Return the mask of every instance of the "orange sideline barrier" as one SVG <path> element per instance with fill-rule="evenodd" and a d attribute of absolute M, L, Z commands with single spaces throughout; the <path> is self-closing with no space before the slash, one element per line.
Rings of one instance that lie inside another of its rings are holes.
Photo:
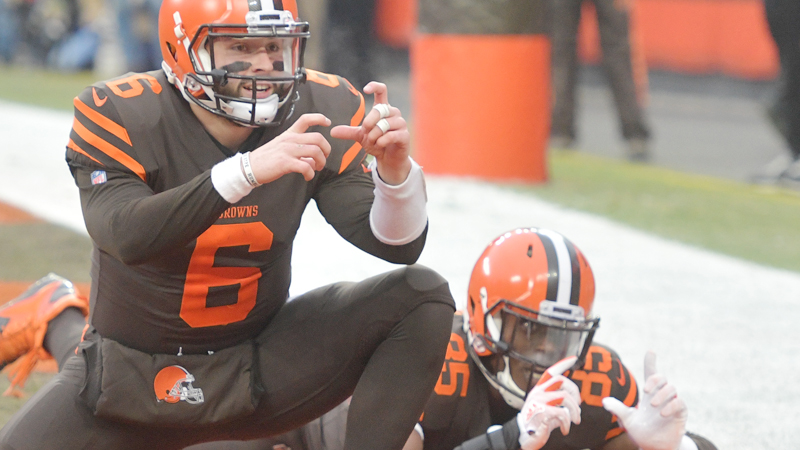
<path fill-rule="evenodd" d="M 644 53 L 648 67 L 694 74 L 722 73 L 728 75 L 748 79 L 773 79 L 778 73 L 779 67 L 777 53 L 764 16 L 762 0 L 636 0 L 636 9 L 631 19 L 642 40 Z M 600 52 L 598 30 L 593 5 L 586 3 L 582 12 L 578 50 L 582 61 L 593 64 L 600 61 Z"/>
<path fill-rule="evenodd" d="M 412 37 L 416 30 L 417 24 L 418 0 L 377 0 L 375 7 L 374 26 L 377 39 L 389 46 L 395 48 L 409 48 Z"/>
<path fill-rule="evenodd" d="M 0 203 L 0 224 L 16 224 L 38 222 L 42 220 L 14 206 L 1 202 Z"/>
<path fill-rule="evenodd" d="M 770 79 L 776 77 L 779 71 L 779 65 L 777 49 L 771 36 L 765 16 L 763 4 L 760 0 L 739 0 L 730 2 L 731 6 L 719 11 L 722 18 L 718 23 L 720 27 L 717 43 L 720 59 L 718 63 L 723 73 L 735 74 L 749 79 Z"/>
<path fill-rule="evenodd" d="M 550 41 L 544 35 L 437 35 L 419 34 L 411 41 L 412 88 L 414 156 L 427 173 L 474 176 L 479 178 L 508 181 L 543 182 L 547 180 L 546 147 L 550 124 Z"/>

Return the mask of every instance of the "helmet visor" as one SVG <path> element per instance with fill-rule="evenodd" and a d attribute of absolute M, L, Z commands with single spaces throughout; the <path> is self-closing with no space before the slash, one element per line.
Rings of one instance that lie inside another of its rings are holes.
<path fill-rule="evenodd" d="M 500 342 L 495 342 L 498 352 L 509 356 L 512 375 L 519 387 L 530 386 L 548 367 L 569 356 L 577 356 L 580 360 L 584 357 L 600 319 L 580 320 L 569 320 L 553 318 L 501 299 L 489 312 L 486 320 L 492 320 L 500 331 Z"/>

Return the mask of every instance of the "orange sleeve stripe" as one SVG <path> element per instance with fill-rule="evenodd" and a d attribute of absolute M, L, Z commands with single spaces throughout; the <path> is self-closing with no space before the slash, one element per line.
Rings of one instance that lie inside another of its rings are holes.
<path fill-rule="evenodd" d="M 360 143 L 356 142 L 347 150 L 343 156 L 339 171 L 340 175 L 346 168 L 351 163 L 362 147 Z M 363 95 L 359 94 L 360 100 L 360 104 L 359 108 L 351 119 L 350 124 L 352 126 L 357 126 L 363 120 L 365 113 L 365 103 Z"/>
<path fill-rule="evenodd" d="M 72 139 L 70 139 L 67 145 L 67 147 L 78 153 L 79 153 L 89 158 L 97 163 L 101 165 L 105 165 L 90 155 L 85 151 L 78 146 Z"/>
<path fill-rule="evenodd" d="M 73 125 L 73 130 L 84 140 L 132 171 L 144 181 L 146 176 L 144 168 L 136 161 L 128 155 L 116 147 L 94 134 L 86 128 L 75 118 Z"/>
<path fill-rule="evenodd" d="M 132 145 L 128 134 L 125 128 L 121 126 L 99 113 L 92 109 L 80 100 L 79 98 L 75 97 L 74 102 L 74 106 L 82 113 L 93 122 L 105 130 L 114 135 L 129 145 Z"/>

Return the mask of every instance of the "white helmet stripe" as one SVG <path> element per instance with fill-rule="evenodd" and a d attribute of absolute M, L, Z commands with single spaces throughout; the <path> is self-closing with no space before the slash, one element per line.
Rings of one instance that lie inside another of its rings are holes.
<path fill-rule="evenodd" d="M 559 234 L 550 232 L 549 230 L 540 229 L 539 234 L 550 238 L 556 257 L 556 267 L 550 267 L 548 271 L 552 274 L 555 270 L 557 282 L 557 287 L 556 298 L 551 298 L 548 295 L 548 300 L 553 300 L 560 304 L 570 304 L 572 287 L 572 267 L 570 255 L 567 245 L 563 237 Z M 548 263 L 552 262 L 549 257 Z M 550 293 L 550 288 L 547 292 Z"/>

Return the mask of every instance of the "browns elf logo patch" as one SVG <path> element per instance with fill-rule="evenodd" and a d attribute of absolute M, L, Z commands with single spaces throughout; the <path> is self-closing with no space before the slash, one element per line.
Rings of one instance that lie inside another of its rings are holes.
<path fill-rule="evenodd" d="M 154 389 L 158 402 L 176 403 L 180 401 L 184 401 L 190 404 L 200 404 L 204 402 L 203 389 L 195 388 L 192 384 L 195 380 L 194 376 L 184 368 L 177 365 L 172 365 L 164 368 L 159 371 L 154 380 Z"/>

